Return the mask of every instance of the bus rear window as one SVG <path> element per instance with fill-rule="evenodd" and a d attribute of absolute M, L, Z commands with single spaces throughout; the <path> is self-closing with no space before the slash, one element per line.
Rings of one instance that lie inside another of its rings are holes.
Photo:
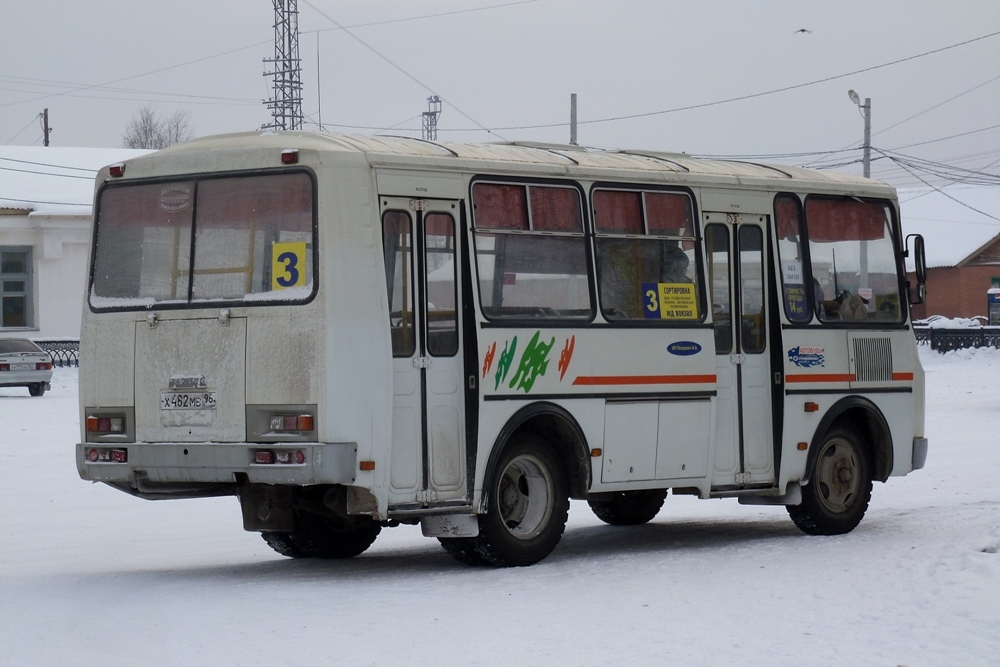
<path fill-rule="evenodd" d="M 98 201 L 91 305 L 96 308 L 123 308 L 203 302 L 231 302 L 304 301 L 313 293 L 314 241 L 313 185 L 308 173 L 292 172 L 147 183 L 114 185 L 103 190 Z"/>

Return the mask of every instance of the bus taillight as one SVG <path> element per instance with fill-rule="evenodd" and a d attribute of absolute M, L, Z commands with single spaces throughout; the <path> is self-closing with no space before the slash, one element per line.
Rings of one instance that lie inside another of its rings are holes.
<path fill-rule="evenodd" d="M 88 434 L 96 435 L 113 434 L 120 434 L 125 432 L 125 417 L 122 415 L 89 415 L 86 419 L 86 427 Z"/>
<path fill-rule="evenodd" d="M 299 415 L 273 415 L 270 419 L 270 430 L 276 432 L 295 432 L 312 431 L 314 425 L 313 416 L 309 414 L 303 414 Z"/>
<path fill-rule="evenodd" d="M 93 463 L 103 462 L 120 463 L 127 463 L 128 459 L 128 454 L 126 449 L 120 448 L 90 448 L 87 453 L 88 460 Z"/>

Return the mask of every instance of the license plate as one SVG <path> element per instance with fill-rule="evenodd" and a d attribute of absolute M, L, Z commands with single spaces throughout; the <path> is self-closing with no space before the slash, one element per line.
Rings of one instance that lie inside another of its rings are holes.
<path fill-rule="evenodd" d="M 212 410 L 216 409 L 216 391 L 202 391 L 200 392 L 161 392 L 160 399 L 160 410 Z"/>
<path fill-rule="evenodd" d="M 36 366 L 32 363 L 22 363 L 18 364 L 11 364 L 9 368 L 13 371 L 28 371 L 35 370 Z"/>

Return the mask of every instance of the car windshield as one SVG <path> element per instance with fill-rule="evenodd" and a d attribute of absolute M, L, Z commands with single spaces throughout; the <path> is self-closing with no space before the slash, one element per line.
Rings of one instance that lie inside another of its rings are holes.
<path fill-rule="evenodd" d="M 8 339 L 4 340 L 0 340 L 0 354 L 19 353 L 23 352 L 36 353 L 42 352 L 40 348 L 30 341 L 25 339 Z"/>

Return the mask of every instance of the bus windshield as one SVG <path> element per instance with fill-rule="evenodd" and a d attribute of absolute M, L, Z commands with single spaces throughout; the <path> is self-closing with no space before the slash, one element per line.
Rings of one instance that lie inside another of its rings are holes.
<path fill-rule="evenodd" d="M 98 310 L 156 306 L 182 307 L 195 302 L 306 301 L 313 293 L 314 239 L 313 185 L 309 174 L 300 171 L 276 174 L 259 174 L 114 185 L 101 190 L 97 206 L 94 265 L 89 303 Z"/>

